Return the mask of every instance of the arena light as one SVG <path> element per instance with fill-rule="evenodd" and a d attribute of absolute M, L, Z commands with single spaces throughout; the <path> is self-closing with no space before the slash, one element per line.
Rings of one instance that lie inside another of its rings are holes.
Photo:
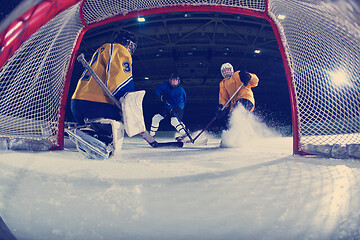
<path fill-rule="evenodd" d="M 258 54 L 262 51 L 258 49 L 257 49 L 253 51 L 255 52 L 254 53 Z"/>
<path fill-rule="evenodd" d="M 329 72 L 330 78 L 333 84 L 335 84 L 337 86 L 342 86 L 347 85 L 349 84 L 349 80 L 347 76 L 346 77 L 346 73 L 343 69 L 339 69 L 337 70 L 331 71 Z"/>
<path fill-rule="evenodd" d="M 139 22 L 145 22 L 146 21 L 144 17 L 138 17 L 137 20 Z"/>

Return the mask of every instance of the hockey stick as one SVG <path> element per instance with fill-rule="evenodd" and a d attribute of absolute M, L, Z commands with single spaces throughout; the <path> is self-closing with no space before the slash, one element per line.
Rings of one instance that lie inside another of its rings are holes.
<path fill-rule="evenodd" d="M 88 62 L 85 60 L 84 56 L 85 55 L 81 53 L 77 58 L 77 59 L 90 73 L 98 84 L 103 90 L 106 94 L 114 103 L 120 110 L 122 110 L 120 102 L 116 99 L 105 85 L 98 76 L 93 70 Z"/>
<path fill-rule="evenodd" d="M 221 109 L 221 111 L 225 111 L 224 110 L 231 101 L 239 91 L 242 87 L 244 84 L 243 82 L 231 97 Z M 217 119 L 217 118 L 216 114 L 211 121 L 207 124 L 205 128 L 201 129 L 203 130 L 192 140 L 194 141 L 205 131 L 206 131 L 209 126 Z"/>
<path fill-rule="evenodd" d="M 81 53 L 77 58 L 77 59 L 90 73 L 98 84 L 103 90 L 109 98 L 113 101 L 115 105 L 119 108 L 120 112 L 122 112 L 122 110 L 121 103 L 116 99 L 105 85 L 98 76 L 93 70 L 90 65 L 85 59 L 83 54 Z M 152 147 L 157 148 L 155 147 L 169 146 L 182 147 L 184 143 L 174 142 L 159 143 L 152 137 L 151 137 L 149 133 L 145 130 L 145 131 L 140 133 L 144 140 L 148 142 Z"/>
<path fill-rule="evenodd" d="M 172 113 L 177 119 L 182 126 L 186 134 L 189 138 L 192 144 L 193 142 L 194 144 L 194 141 L 191 136 L 189 132 L 187 130 L 183 122 L 182 121 L 175 112 L 172 112 Z M 166 101 L 165 100 L 165 105 L 166 103 L 169 107 L 171 105 Z"/>

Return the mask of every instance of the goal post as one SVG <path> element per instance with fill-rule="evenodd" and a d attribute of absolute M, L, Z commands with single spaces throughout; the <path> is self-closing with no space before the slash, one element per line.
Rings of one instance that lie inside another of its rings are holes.
<path fill-rule="evenodd" d="M 292 112 L 293 142 L 294 154 L 306 154 L 306 145 L 342 144 L 360 144 L 360 88 L 359 84 L 360 68 L 360 47 L 358 43 L 360 39 L 359 15 L 356 9 L 358 2 L 350 0 L 340 5 L 333 1 L 304 0 L 223 0 L 217 1 L 205 0 L 201 1 L 189 0 L 161 0 L 151 1 L 131 0 L 127 1 L 115 0 L 58 0 L 39 3 L 17 19 L 0 34 L 0 138 L 10 144 L 12 139 L 23 139 L 32 143 L 48 141 L 53 149 L 62 149 L 66 102 L 72 71 L 81 40 L 86 31 L 97 26 L 132 17 L 169 12 L 198 11 L 222 12 L 254 16 L 267 20 L 272 26 L 281 54 L 287 79 Z"/>
<path fill-rule="evenodd" d="M 63 128 L 65 111 L 63 101 L 64 96 L 67 92 L 66 81 L 71 75 L 68 70 L 72 67 L 74 62 L 71 57 L 74 52 L 77 40 L 83 28 L 79 15 L 79 1 L 43 1 L 18 18 L 1 33 L 0 38 L 1 53 L 0 60 L 1 65 L 0 74 L 0 137 L 2 142 L 11 149 L 20 142 L 24 143 L 23 149 L 33 148 L 38 141 L 42 145 L 46 140 L 51 149 L 63 149 Z"/>

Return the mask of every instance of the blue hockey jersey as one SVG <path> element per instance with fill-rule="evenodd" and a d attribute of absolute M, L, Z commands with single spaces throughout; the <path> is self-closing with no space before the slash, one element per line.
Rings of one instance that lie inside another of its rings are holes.
<path fill-rule="evenodd" d="M 168 101 L 169 105 L 165 104 L 165 108 L 168 109 L 172 109 L 178 106 L 182 109 L 184 109 L 186 102 L 186 93 L 182 86 L 178 86 L 174 88 L 172 87 L 171 86 L 169 82 L 165 82 L 161 84 L 156 88 L 155 92 L 158 97 L 162 97 L 161 96 L 164 91 L 166 93 L 168 97 Z"/>

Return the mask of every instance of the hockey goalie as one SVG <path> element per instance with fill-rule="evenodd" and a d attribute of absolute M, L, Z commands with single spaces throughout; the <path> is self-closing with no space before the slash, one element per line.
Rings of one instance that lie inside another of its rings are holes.
<path fill-rule="evenodd" d="M 145 91 L 134 92 L 135 89 L 133 81 L 132 70 L 132 56 L 137 46 L 137 41 L 132 33 L 124 31 L 122 31 L 116 35 L 111 43 L 106 43 L 102 45 L 96 50 L 91 59 L 90 64 L 86 61 L 83 54 L 78 55 L 78 59 L 85 68 L 85 69 L 79 80 L 76 88 L 71 100 L 71 110 L 78 125 L 83 127 L 66 130 L 71 140 L 76 144 L 77 148 L 89 158 L 102 159 L 107 158 L 118 153 L 121 149 L 125 130 L 130 137 L 137 134 L 145 131 L 145 127 L 142 110 L 142 102 Z"/>

